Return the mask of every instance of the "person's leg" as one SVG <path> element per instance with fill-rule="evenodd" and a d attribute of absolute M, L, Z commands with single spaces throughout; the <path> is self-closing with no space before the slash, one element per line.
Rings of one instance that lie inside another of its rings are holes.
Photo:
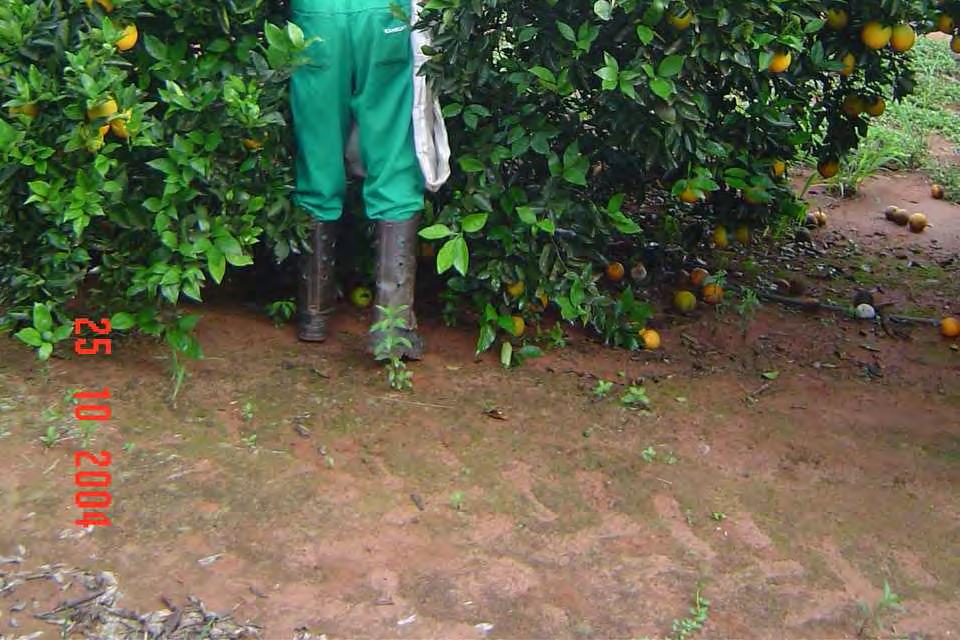
<path fill-rule="evenodd" d="M 346 15 L 328 11 L 331 5 L 325 0 L 294 0 L 292 19 L 308 37 L 322 38 L 308 50 L 309 62 L 295 72 L 291 80 L 291 104 L 297 152 L 294 204 L 304 209 L 313 219 L 310 235 L 311 253 L 303 257 L 300 267 L 300 318 L 299 339 L 318 343 L 326 338 L 327 319 L 333 310 L 336 296 L 334 277 L 336 221 L 341 217 L 346 186 L 343 148 L 350 122 L 351 64 Z"/>
<path fill-rule="evenodd" d="M 422 357 L 424 347 L 413 309 L 418 221 L 424 202 L 424 180 L 415 152 L 412 124 L 413 87 L 413 64 L 409 25 L 392 15 L 386 2 L 383 7 L 363 11 L 354 15 L 352 46 L 356 54 L 353 111 L 359 126 L 361 153 L 367 174 L 364 186 L 364 197 L 367 214 L 377 225 L 377 264 L 376 303 L 378 307 L 402 308 L 406 329 L 395 332 L 396 336 L 404 338 L 409 342 L 393 352 L 413 360 Z M 385 336 L 381 331 L 372 335 L 371 351 Z M 375 312 L 375 322 L 383 321 L 384 315 L 378 308 Z"/>

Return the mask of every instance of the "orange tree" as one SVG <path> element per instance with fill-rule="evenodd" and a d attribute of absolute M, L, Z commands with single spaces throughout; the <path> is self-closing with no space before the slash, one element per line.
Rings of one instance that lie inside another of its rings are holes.
<path fill-rule="evenodd" d="M 548 304 L 555 304 L 564 319 L 593 327 L 609 342 L 634 348 L 651 308 L 643 301 L 641 260 L 652 273 L 664 254 L 664 240 L 696 244 L 708 230 L 684 225 L 685 218 L 765 225 L 799 217 L 801 209 L 786 181 L 787 167 L 802 157 L 815 156 L 825 174 L 856 144 L 883 102 L 909 92 L 913 81 L 907 53 L 912 35 L 936 29 L 955 32 L 960 0 L 865 0 L 861 2 L 602 0 L 591 3 L 562 0 L 428 0 L 424 22 L 434 30 L 435 43 L 428 69 L 442 98 L 453 142 L 456 170 L 449 188 L 431 200 L 423 237 L 435 246 L 449 312 L 473 307 L 481 319 L 480 351 L 493 345 L 499 330 L 515 335 Z M 227 269 L 248 266 L 258 244 L 268 258 L 285 259 L 303 247 L 305 219 L 290 206 L 292 144 L 286 102 L 286 79 L 304 45 L 302 32 L 287 25 L 285 2 L 257 0 L 188 3 L 177 0 L 5 0 L 0 9 L 0 324 L 47 358 L 56 342 L 69 336 L 71 315 L 110 310 L 114 327 L 164 336 L 176 354 L 200 355 L 192 331 L 196 318 L 179 314 L 177 302 L 201 300 L 204 286 L 221 282 Z M 658 214 L 640 205 L 657 189 L 668 193 L 678 234 L 665 234 Z M 616 260 L 628 267 L 609 269 L 617 282 L 602 279 L 603 267 Z"/>
<path fill-rule="evenodd" d="M 668 192 L 681 232 L 676 235 L 694 245 L 707 229 L 683 224 L 683 218 L 714 218 L 718 224 L 770 225 L 801 218 L 803 210 L 788 182 L 787 166 L 812 155 L 826 176 L 836 171 L 836 161 L 856 146 L 887 100 L 908 94 L 914 84 L 908 53 L 916 37 L 939 27 L 953 31 L 951 16 L 960 18 L 960 2 L 936 4 L 931 0 L 867 0 L 855 2 L 808 0 L 726 2 L 710 0 L 487 1 L 429 0 L 428 22 L 436 34 L 429 71 L 443 98 L 458 166 L 452 190 L 438 200 L 434 223 L 421 234 L 440 243 L 438 269 L 452 271 L 447 296 L 452 309 L 464 298 L 483 311 L 480 349 L 494 343 L 498 329 L 511 331 L 512 315 L 537 312 L 545 299 L 556 303 L 563 317 L 593 326 L 611 343 L 637 347 L 637 328 L 649 312 L 630 285 L 618 295 L 602 276 L 603 263 L 657 261 L 655 223 L 634 205 L 655 188 Z"/>
<path fill-rule="evenodd" d="M 299 249 L 304 237 L 303 220 L 292 211 L 287 199 L 292 179 L 286 93 L 290 65 L 304 46 L 302 32 L 286 25 L 284 5 L 260 0 L 187 3 L 165 0 L 7 0 L 0 9 L 0 183 L 0 328 L 19 329 L 17 336 L 47 357 L 55 344 L 73 331 L 68 312 L 111 312 L 113 327 L 164 335 L 176 352 L 196 356 L 201 352 L 191 332 L 197 318 L 178 314 L 174 305 L 183 299 L 201 301 L 204 284 L 221 282 L 228 266 L 249 265 L 254 243 L 268 243 L 278 260 Z"/>

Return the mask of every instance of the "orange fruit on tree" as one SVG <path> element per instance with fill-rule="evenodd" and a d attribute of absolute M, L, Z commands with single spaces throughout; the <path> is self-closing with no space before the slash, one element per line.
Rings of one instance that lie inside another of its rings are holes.
<path fill-rule="evenodd" d="M 937 29 L 943 33 L 948 34 L 952 34 L 955 26 L 955 21 L 951 16 L 945 13 L 943 13 L 938 16 L 936 24 Z"/>
<path fill-rule="evenodd" d="M 781 51 L 774 54 L 768 65 L 768 70 L 772 73 L 783 73 L 789 68 L 792 61 L 792 54 L 789 52 L 783 52 Z"/>
<path fill-rule="evenodd" d="M 782 160 L 777 159 L 772 163 L 771 167 L 771 171 L 774 176 L 778 178 L 783 177 L 786 171 L 786 163 Z"/>
<path fill-rule="evenodd" d="M 692 204 L 696 203 L 699 199 L 696 193 L 693 189 L 688 188 L 680 193 L 679 197 L 681 201 L 688 204 Z"/>
<path fill-rule="evenodd" d="M 715 283 L 707 284 L 703 289 L 703 300 L 708 304 L 714 305 L 718 304 L 723 300 L 724 292 L 721 286 Z"/>
<path fill-rule="evenodd" d="M 662 343 L 661 337 L 659 333 L 652 329 L 642 329 L 639 334 L 640 339 L 644 347 L 649 350 L 654 350 L 659 349 Z"/>
<path fill-rule="evenodd" d="M 251 138 L 245 138 L 242 142 L 243 146 L 247 149 L 251 151 L 256 151 L 262 149 L 263 145 L 263 141 Z"/>
<path fill-rule="evenodd" d="M 694 310 L 697 304 L 696 297 L 692 292 L 684 290 L 676 292 L 674 299 L 674 307 L 679 311 L 683 313 L 688 313 Z"/>
<path fill-rule="evenodd" d="M 713 237 L 713 241 L 716 246 L 721 249 L 726 249 L 729 245 L 729 240 L 727 230 L 723 227 L 718 227 L 714 230 Z"/>
<path fill-rule="evenodd" d="M 98 133 L 101 139 L 102 139 L 110 132 L 111 128 L 112 127 L 108 124 L 102 126 L 98 128 Z"/>
<path fill-rule="evenodd" d="M 895 26 L 892 31 L 891 41 L 891 45 L 894 50 L 901 53 L 906 52 L 913 48 L 916 41 L 916 33 L 911 25 L 902 23 Z"/>
<path fill-rule="evenodd" d="M 112 120 L 109 125 L 113 134 L 119 138 L 124 139 L 129 139 L 129 132 L 127 128 L 127 122 L 132 115 L 132 110 L 127 110 L 122 115 L 122 117 Z"/>
<path fill-rule="evenodd" d="M 878 20 L 873 20 L 865 23 L 861 31 L 861 40 L 869 49 L 879 50 L 890 44 L 892 40 L 894 31 L 894 25 L 887 24 Z"/>
<path fill-rule="evenodd" d="M 955 53 L 960 54 L 960 35 L 954 35 L 951 40 L 950 45 L 951 50 Z"/>
<path fill-rule="evenodd" d="M 121 38 L 118 39 L 115 44 L 119 51 L 124 52 L 128 51 L 136 45 L 139 37 L 139 33 L 135 24 L 131 24 L 126 26 L 123 30 Z"/>
<path fill-rule="evenodd" d="M 960 336 L 960 319 L 953 317 L 944 317 L 940 324 L 941 333 L 944 337 L 953 338 Z"/>
<path fill-rule="evenodd" d="M 113 8 L 112 0 L 96 0 L 98 4 L 102 7 L 105 12 L 108 13 L 112 12 Z M 86 0 L 86 4 L 89 9 L 92 9 L 93 5 L 93 0 Z"/>
<path fill-rule="evenodd" d="M 861 33 L 861 38 L 864 44 L 871 49 L 878 50 L 884 48 L 890 43 L 893 33 L 893 27 L 885 25 L 878 21 L 871 21 L 865 24 Z"/>
<path fill-rule="evenodd" d="M 694 16 L 693 12 L 689 10 L 678 16 L 673 13 L 668 13 L 668 20 L 674 28 L 680 31 L 686 30 L 692 23 Z"/>
<path fill-rule="evenodd" d="M 840 61 L 844 64 L 844 68 L 840 72 L 841 76 L 848 77 L 854 73 L 856 66 L 856 58 L 854 54 L 847 52 Z"/>
<path fill-rule="evenodd" d="M 621 282 L 625 276 L 625 268 L 623 264 L 615 261 L 608 264 L 605 271 L 607 278 L 616 283 Z"/>
<path fill-rule="evenodd" d="M 515 337 L 519 337 L 523 335 L 525 331 L 526 327 L 524 317 L 517 315 L 513 315 L 512 320 L 513 328 L 512 333 Z"/>
<path fill-rule="evenodd" d="M 857 117 L 866 110 L 866 104 L 863 98 L 858 95 L 850 94 L 845 97 L 842 103 L 842 109 L 849 117 L 853 118 Z"/>
<path fill-rule="evenodd" d="M 701 287 L 709 276 L 710 274 L 706 269 L 698 267 L 691 271 L 690 280 L 691 284 L 696 287 Z"/>
<path fill-rule="evenodd" d="M 881 97 L 877 96 L 872 100 L 866 103 L 865 111 L 872 117 L 879 117 L 885 112 L 886 106 L 885 100 Z"/>
<path fill-rule="evenodd" d="M 750 229 L 745 225 L 741 225 L 736 229 L 735 233 L 735 237 L 740 244 L 746 245 L 750 244 L 751 236 Z"/>
<path fill-rule="evenodd" d="M 826 11 L 826 21 L 830 28 L 837 31 L 844 29 L 849 24 L 849 15 L 843 8 L 833 8 Z"/>
<path fill-rule="evenodd" d="M 832 178 L 839 173 L 839 161 L 833 157 L 822 161 L 818 165 L 818 171 L 823 178 L 828 179 Z"/>
<path fill-rule="evenodd" d="M 117 102 L 112 98 L 87 110 L 87 116 L 89 120 L 94 120 L 98 118 L 110 117 L 118 112 L 119 108 Z"/>
<path fill-rule="evenodd" d="M 514 299 L 520 297 L 524 293 L 525 289 L 525 283 L 522 281 L 518 281 L 516 282 L 508 283 L 506 289 L 508 296 Z"/>

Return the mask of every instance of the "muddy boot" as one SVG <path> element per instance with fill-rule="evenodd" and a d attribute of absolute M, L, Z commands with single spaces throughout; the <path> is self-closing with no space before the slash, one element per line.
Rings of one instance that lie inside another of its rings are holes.
<path fill-rule="evenodd" d="M 417 332 L 417 321 L 413 310 L 415 277 L 417 265 L 416 257 L 417 237 L 419 216 L 406 221 L 377 221 L 376 226 L 377 230 L 376 305 L 396 309 L 404 307 L 398 316 L 405 321 L 405 328 L 395 330 L 394 335 L 405 338 L 410 344 L 396 345 L 393 354 L 409 360 L 418 360 L 422 358 L 424 349 L 424 340 Z M 381 330 L 371 334 L 368 351 L 376 356 L 376 345 L 386 337 Z M 374 324 L 384 320 L 384 314 L 375 307 Z M 376 360 L 386 360 L 390 355 L 382 354 Z"/>
<path fill-rule="evenodd" d="M 300 315 L 298 336 L 301 341 L 320 342 L 325 341 L 327 321 L 334 308 L 336 293 L 334 278 L 334 259 L 336 222 L 313 221 L 310 233 L 311 254 L 301 257 L 300 280 Z"/>

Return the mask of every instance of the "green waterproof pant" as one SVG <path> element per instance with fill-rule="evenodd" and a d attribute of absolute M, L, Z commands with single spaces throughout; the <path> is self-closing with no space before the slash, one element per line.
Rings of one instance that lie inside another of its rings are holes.
<path fill-rule="evenodd" d="M 415 152 L 412 122 L 413 88 L 412 54 L 409 25 L 391 14 L 390 0 L 292 0 L 292 21 L 304 31 L 306 37 L 320 37 L 307 51 L 308 62 L 294 73 L 291 83 L 291 102 L 297 148 L 295 203 L 319 220 L 332 221 L 341 217 L 346 187 L 344 148 L 353 122 L 359 126 L 361 157 L 367 174 L 363 187 L 366 214 L 371 220 L 406 221 L 424 208 L 424 180 Z"/>

